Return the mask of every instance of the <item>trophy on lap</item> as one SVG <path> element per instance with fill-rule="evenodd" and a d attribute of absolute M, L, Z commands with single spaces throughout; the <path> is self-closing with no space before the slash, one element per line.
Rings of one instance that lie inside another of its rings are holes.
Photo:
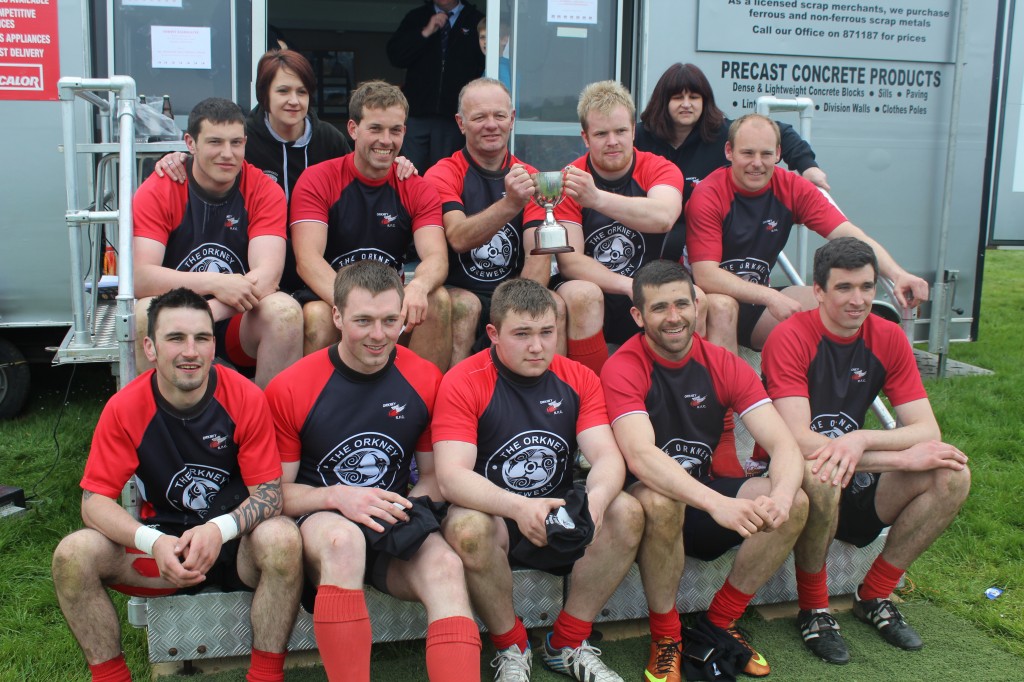
<path fill-rule="evenodd" d="M 531 174 L 536 187 L 532 200 L 538 205 L 545 209 L 546 214 L 544 222 L 536 228 L 535 235 L 536 248 L 530 251 L 531 255 L 544 255 L 571 252 L 575 250 L 567 244 L 567 231 L 554 218 L 553 209 L 565 199 L 564 189 L 565 169 L 560 171 L 542 172 Z"/>

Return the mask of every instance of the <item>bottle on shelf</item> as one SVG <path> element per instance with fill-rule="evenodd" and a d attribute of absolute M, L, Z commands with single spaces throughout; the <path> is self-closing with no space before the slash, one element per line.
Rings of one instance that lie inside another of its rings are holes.
<path fill-rule="evenodd" d="M 170 96 L 165 94 L 162 99 L 162 114 L 173 120 L 174 116 Z"/>

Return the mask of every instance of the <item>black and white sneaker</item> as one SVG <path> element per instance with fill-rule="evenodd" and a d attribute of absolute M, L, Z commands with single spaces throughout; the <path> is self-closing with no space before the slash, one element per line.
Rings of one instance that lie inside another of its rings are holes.
<path fill-rule="evenodd" d="M 867 600 L 860 600 L 855 596 L 852 609 L 853 613 L 858 619 L 875 627 L 886 641 L 895 646 L 905 650 L 920 650 L 923 646 L 923 642 L 917 632 L 904 619 L 902 615 L 891 600 L 878 598 Z"/>
<path fill-rule="evenodd" d="M 826 662 L 839 665 L 846 665 L 850 660 L 849 653 L 845 642 L 840 633 L 840 626 L 831 614 L 825 611 L 800 610 L 796 621 L 805 645 L 816 656 Z"/>

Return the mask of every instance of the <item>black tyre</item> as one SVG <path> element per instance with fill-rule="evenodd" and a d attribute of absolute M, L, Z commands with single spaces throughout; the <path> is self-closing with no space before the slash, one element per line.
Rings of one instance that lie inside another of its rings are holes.
<path fill-rule="evenodd" d="M 17 347 L 5 339 L 0 338 L 0 420 L 6 419 L 16 416 L 21 410 L 27 398 L 30 381 L 30 372 L 29 367 L 24 357 Z"/>

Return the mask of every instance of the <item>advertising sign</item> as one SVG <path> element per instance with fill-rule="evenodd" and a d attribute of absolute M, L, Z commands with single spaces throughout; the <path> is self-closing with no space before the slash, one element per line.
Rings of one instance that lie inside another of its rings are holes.
<path fill-rule="evenodd" d="M 0 100 L 58 100 L 57 81 L 59 77 L 59 53 L 57 0 L 0 0 Z"/>

